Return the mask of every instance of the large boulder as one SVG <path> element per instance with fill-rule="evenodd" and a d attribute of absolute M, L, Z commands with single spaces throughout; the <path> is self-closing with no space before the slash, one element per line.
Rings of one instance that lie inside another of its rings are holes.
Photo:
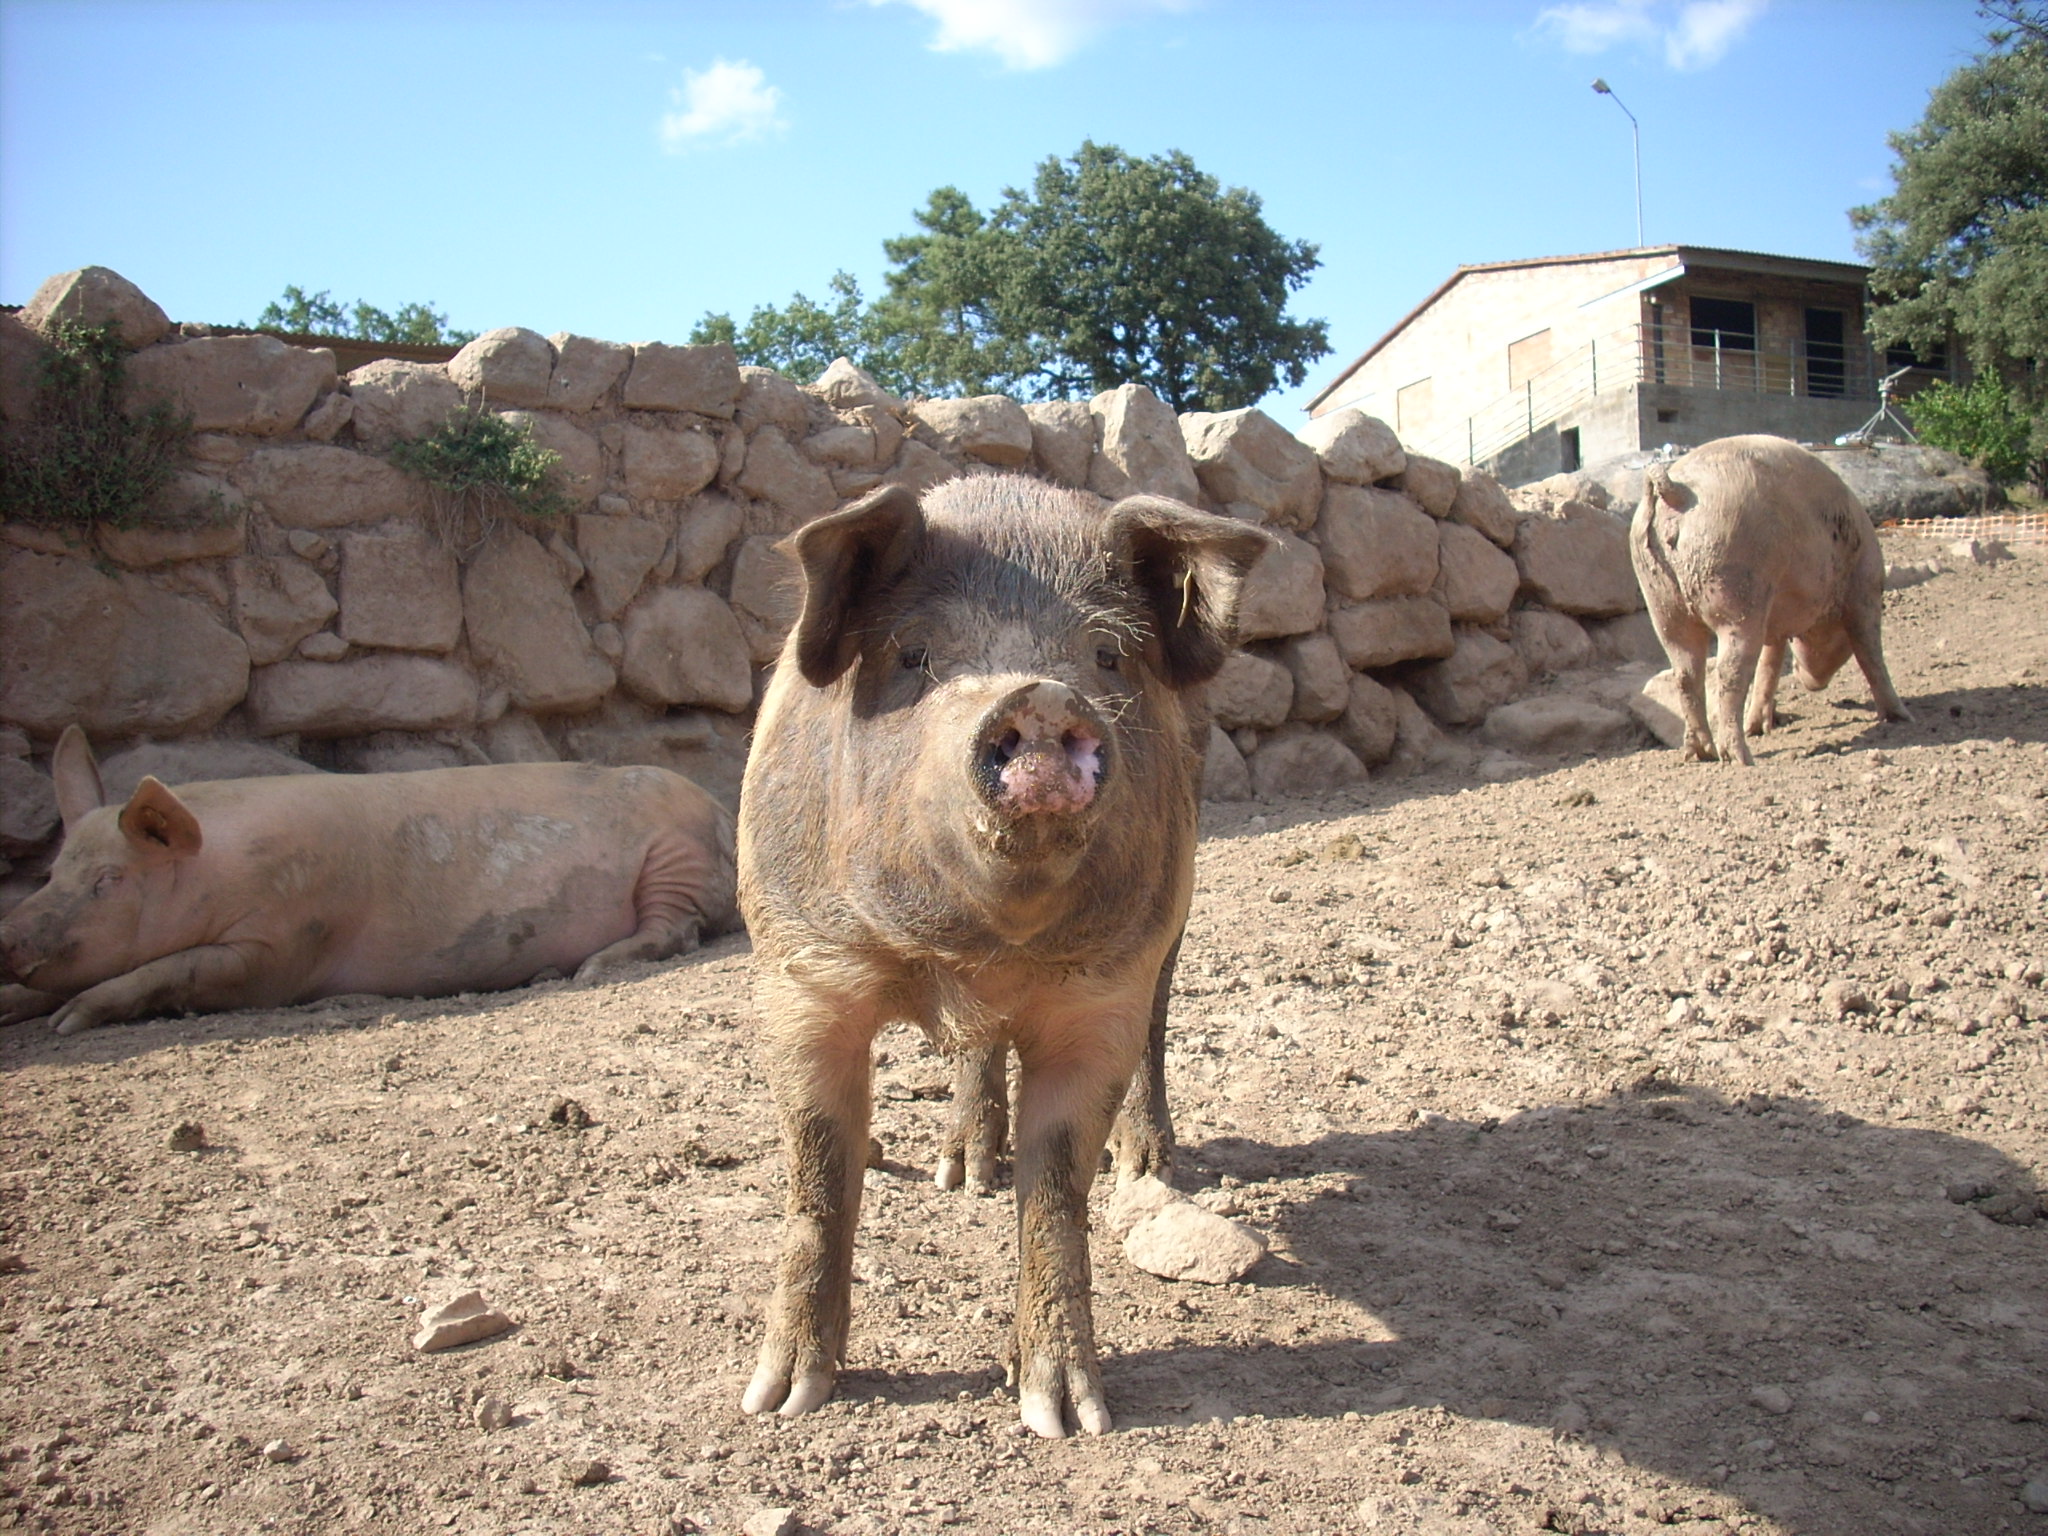
<path fill-rule="evenodd" d="M 804 458 L 777 428 L 770 426 L 761 428 L 748 443 L 744 467 L 734 483 L 750 497 L 769 504 L 776 514 L 772 531 L 787 531 L 836 508 L 839 499 L 827 473 Z"/>
<path fill-rule="evenodd" d="M 210 728 L 243 697 L 249 677 L 249 648 L 199 604 L 160 589 L 140 574 L 103 575 L 89 561 L 10 547 L 0 552 L 0 616 L 4 616 L 5 644 L 0 647 L 0 719 L 49 738 L 74 721 L 96 738 L 186 734 Z"/>
<path fill-rule="evenodd" d="M 734 417 L 742 432 L 750 435 L 764 426 L 775 426 L 793 441 L 811 432 L 814 397 L 794 382 L 772 369 L 754 365 L 742 365 L 739 370 L 742 386 Z"/>
<path fill-rule="evenodd" d="M 1569 670 L 1585 665 L 1592 656 L 1592 644 L 1584 626 L 1570 616 L 1539 608 L 1516 610 L 1510 617 L 1511 643 L 1533 676 Z"/>
<path fill-rule="evenodd" d="M 742 387 L 737 358 L 731 347 L 724 343 L 695 346 L 644 343 L 635 345 L 621 400 L 628 409 L 683 411 L 727 420 L 733 418 Z"/>
<path fill-rule="evenodd" d="M 647 501 L 680 501 L 692 496 L 713 482 L 720 464 L 719 445 L 707 433 L 691 428 L 629 424 L 624 427 L 622 455 L 625 491 L 631 499 Z"/>
<path fill-rule="evenodd" d="M 597 719 L 577 725 L 564 733 L 570 759 L 613 766 L 650 765 L 680 773 L 735 811 L 746 758 L 747 722 L 741 717 L 677 707 L 646 718 L 647 709 L 622 692 L 614 697 Z"/>
<path fill-rule="evenodd" d="M 1294 636 L 1279 647 L 1279 659 L 1293 678 L 1292 718 L 1318 724 L 1341 716 L 1348 702 L 1351 673 L 1333 640 L 1325 633 Z"/>
<path fill-rule="evenodd" d="M 360 366 L 347 374 L 346 385 L 353 404 L 352 425 L 358 442 L 380 453 L 397 440 L 427 437 L 443 427 L 453 413 L 464 408 L 466 398 L 441 365 L 382 358 Z"/>
<path fill-rule="evenodd" d="M 1230 655 L 1208 687 L 1208 699 L 1214 721 L 1228 731 L 1245 727 L 1262 730 L 1275 728 L 1287 719 L 1292 705 L 1293 679 L 1286 667 L 1263 656 L 1241 651 Z"/>
<path fill-rule="evenodd" d="M 1506 703 L 1488 712 L 1478 734 L 1489 744 L 1515 753 L 1567 755 L 1609 751 L 1630 743 L 1636 731 L 1628 715 L 1586 699 L 1565 695 L 1547 695 Z"/>
<path fill-rule="evenodd" d="M 647 703 L 661 705 L 701 705 L 732 713 L 745 712 L 752 703 L 752 670 L 748 644 L 730 607 L 714 594 L 695 586 L 666 586 L 647 594 L 626 614 L 620 680 L 627 689 Z"/>
<path fill-rule="evenodd" d="M 103 523 L 95 526 L 95 540 L 102 552 L 118 565 L 138 569 L 203 559 L 233 558 L 246 546 L 247 510 L 245 498 L 233 486 L 213 476 L 189 470 L 175 470 L 152 504 L 150 523 L 123 528 Z"/>
<path fill-rule="evenodd" d="M 1581 502 L 1566 502 L 1554 516 L 1535 515 L 1518 521 L 1512 549 L 1524 589 L 1543 605 L 1570 614 L 1603 617 L 1628 613 L 1643 608 L 1628 548 L 1626 523 Z"/>
<path fill-rule="evenodd" d="M 354 532 L 342 538 L 339 583 L 340 614 L 338 632 L 350 644 L 368 647 L 445 654 L 454 648 L 461 634 L 463 614 L 458 567 L 453 554 L 417 524 L 400 524 L 384 532 Z"/>
<path fill-rule="evenodd" d="M 52 780 L 22 757 L 0 756 L 0 859 L 16 858 L 42 850 L 59 830 L 60 813 Z"/>
<path fill-rule="evenodd" d="M 1514 541 L 1517 518 L 1516 511 L 1506 492 L 1493 477 L 1482 471 L 1473 470 L 1466 473 L 1460 481 L 1447 515 L 1452 520 L 1473 528 L 1501 548 L 1508 548 Z"/>
<path fill-rule="evenodd" d="M 254 555 L 238 560 L 234 567 L 234 611 L 236 624 L 248 648 L 252 664 L 260 669 L 285 659 L 308 637 L 323 629 L 338 611 L 338 603 L 318 570 L 294 554 Z"/>
<path fill-rule="evenodd" d="M 781 541 L 773 535 L 755 535 L 744 540 L 735 559 L 730 594 L 730 601 L 754 662 L 765 665 L 776 660 L 786 635 L 801 609 L 802 597 L 801 575 L 792 557 L 780 547 Z"/>
<path fill-rule="evenodd" d="M 679 513 L 674 543 L 675 553 L 674 579 L 684 582 L 701 582 L 722 560 L 745 526 L 745 510 L 738 501 L 717 492 L 693 498 Z"/>
<path fill-rule="evenodd" d="M 1033 450 L 1032 421 L 1017 402 L 1003 395 L 988 395 L 957 399 L 919 401 L 910 407 L 911 418 L 931 433 L 942 450 L 1002 468 L 1016 468 L 1025 464 Z"/>
<path fill-rule="evenodd" d="M 1227 733 L 1212 723 L 1210 727 L 1203 768 L 1202 793 L 1204 799 L 1212 801 L 1239 801 L 1252 798 L 1252 786 L 1245 761 Z"/>
<path fill-rule="evenodd" d="M 47 332 L 53 322 L 62 321 L 89 327 L 111 325 L 117 329 L 124 345 L 132 350 L 149 346 L 168 333 L 172 324 L 165 312 L 130 281 L 105 266 L 89 266 L 46 278 L 21 311 L 21 321 L 38 332 Z"/>
<path fill-rule="evenodd" d="M 1423 596 L 1393 598 L 1334 608 L 1328 613 L 1327 628 L 1349 667 L 1358 670 L 1389 666 L 1403 661 L 1450 656 L 1456 644 L 1448 612 L 1435 598 Z"/>
<path fill-rule="evenodd" d="M 104 794 L 109 803 L 128 800 L 144 776 L 154 777 L 166 785 L 257 777 L 302 776 L 322 772 L 320 768 L 259 741 L 199 739 L 156 742 L 146 741 L 102 760 L 99 769 Z"/>
<path fill-rule="evenodd" d="M 324 444 L 308 443 L 259 448 L 229 470 L 232 480 L 243 495 L 283 527 L 299 529 L 324 529 L 420 517 L 431 504 L 424 483 L 375 455 Z"/>
<path fill-rule="evenodd" d="M 1439 537 L 1439 566 L 1436 590 L 1454 621 L 1491 624 L 1507 613 L 1516 595 L 1520 578 L 1516 562 L 1477 531 L 1463 524 L 1447 521 L 1437 525 Z"/>
<path fill-rule="evenodd" d="M 561 563 L 530 534 L 501 527 L 470 562 L 462 583 L 464 615 L 473 659 L 505 685 L 512 705 L 540 714 L 579 712 L 593 706 L 614 686 L 615 672 L 596 649 L 576 613 Z"/>
<path fill-rule="evenodd" d="M 584 565 L 593 601 L 600 619 L 613 620 L 627 608 L 668 548 L 669 534 L 665 524 L 647 518 L 582 515 L 575 518 L 575 546 Z M 703 571 L 696 571 L 684 579 L 698 580 Z M 736 532 L 737 508 L 733 508 Z"/>
<path fill-rule="evenodd" d="M 1060 485 L 1078 489 L 1086 486 L 1090 466 L 1095 454 L 1099 435 L 1097 419 L 1086 403 L 1071 401 L 1030 402 L 1023 407 L 1032 428 L 1034 467 L 1043 478 Z"/>
<path fill-rule="evenodd" d="M 598 438 L 555 413 L 544 411 L 510 410 L 498 413 L 508 422 L 529 432 L 535 446 L 558 457 L 548 479 L 548 488 L 572 508 L 586 508 L 605 487 L 604 453 Z"/>
<path fill-rule="evenodd" d="M 128 398 L 132 409 L 163 401 L 190 417 L 192 429 L 274 436 L 294 430 L 320 395 L 336 387 L 336 355 L 327 348 L 297 348 L 266 334 L 199 338 L 149 347 L 131 357 L 127 371 Z"/>
<path fill-rule="evenodd" d="M 1416 670 L 1408 684 L 1415 698 L 1437 721 L 1449 725 L 1467 725 L 1484 718 L 1490 710 L 1515 698 L 1528 685 L 1527 669 L 1511 647 L 1481 630 L 1460 628 L 1451 655 Z"/>
<path fill-rule="evenodd" d="M 1257 797 L 1264 800 L 1313 796 L 1364 781 L 1368 776 L 1366 765 L 1337 738 L 1297 723 L 1285 727 L 1261 742 L 1248 759 L 1250 778 Z"/>
<path fill-rule="evenodd" d="M 1449 516 L 1461 482 L 1460 472 L 1453 466 L 1435 459 L 1409 453 L 1404 471 L 1393 479 L 1392 486 L 1408 494 L 1431 516 L 1441 519 Z"/>
<path fill-rule="evenodd" d="M 1112 501 L 1137 493 L 1161 494 L 1193 505 L 1200 489 L 1175 414 L 1146 387 L 1132 382 L 1095 396 L 1088 405 L 1099 426 L 1099 446 L 1090 466 L 1087 488 Z"/>
<path fill-rule="evenodd" d="M 1951 453 L 1922 445 L 1882 443 L 1860 447 L 1820 448 L 1814 451 L 1854 494 L 1874 522 L 1977 515 L 1999 505 L 2000 495 L 1986 472 Z"/>
<path fill-rule="evenodd" d="M 810 387 L 810 392 L 838 411 L 871 405 L 900 416 L 904 410 L 902 402 L 878 383 L 873 376 L 843 356 L 834 360 Z"/>
<path fill-rule="evenodd" d="M 1312 419 L 1297 436 L 1314 452 L 1324 475 L 1334 480 L 1359 485 L 1371 484 L 1403 472 L 1408 458 L 1393 430 L 1382 421 L 1354 408 L 1346 408 Z"/>
<path fill-rule="evenodd" d="M 355 736 L 384 730 L 421 731 L 460 729 L 475 722 L 478 712 L 477 681 L 461 666 L 437 657 L 380 653 L 338 662 L 288 661 L 255 670 L 250 679 L 247 710 L 252 729 L 259 735 L 300 734 L 313 737 Z"/>
<path fill-rule="evenodd" d="M 1359 760 L 1371 768 L 1389 761 L 1394 752 L 1399 728 L 1399 709 L 1395 693 L 1368 674 L 1354 673 L 1350 680 L 1346 707 L 1336 723 L 1337 736 Z"/>
<path fill-rule="evenodd" d="M 1356 601 L 1428 593 L 1437 579 L 1439 551 L 1439 525 L 1406 496 L 1398 492 L 1333 483 L 1325 488 L 1317 530 L 1323 558 L 1325 583 L 1334 597 Z"/>
<path fill-rule="evenodd" d="M 1202 489 L 1216 502 L 1253 521 L 1266 521 L 1301 530 L 1313 525 L 1323 485 L 1315 452 L 1255 407 L 1220 413 L 1192 412 L 1179 418 L 1184 441 Z"/>
<path fill-rule="evenodd" d="M 522 327 L 502 327 L 485 332 L 463 346 L 446 365 L 450 380 L 467 392 L 481 394 L 487 405 L 498 407 L 539 407 L 549 404 L 550 384 L 555 364 L 554 348 L 544 336 Z"/>
<path fill-rule="evenodd" d="M 1247 642 L 1307 633 L 1323 626 L 1325 606 L 1324 568 L 1321 553 L 1303 538 L 1281 529 L 1271 529 L 1272 542 L 1250 571 L 1241 588 L 1238 617 L 1238 639 Z"/>
<path fill-rule="evenodd" d="M 577 412 L 593 409 L 622 377 L 631 361 L 632 349 L 621 344 L 578 336 L 563 332 L 547 338 L 555 354 L 544 404 L 557 409 Z"/>
<path fill-rule="evenodd" d="M 0 418 L 10 422 L 25 422 L 33 419 L 42 376 L 41 359 L 46 349 L 41 338 L 14 313 L 0 311 Z"/>

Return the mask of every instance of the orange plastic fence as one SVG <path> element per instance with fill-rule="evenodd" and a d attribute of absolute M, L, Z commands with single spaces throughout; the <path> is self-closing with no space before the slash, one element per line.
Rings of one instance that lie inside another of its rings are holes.
<path fill-rule="evenodd" d="M 1880 525 L 1879 533 L 1916 538 L 1934 537 L 1954 539 L 1977 538 L 1998 539 L 2010 543 L 2048 543 L 2048 512 L 2030 511 L 1970 517 L 1890 521 Z"/>

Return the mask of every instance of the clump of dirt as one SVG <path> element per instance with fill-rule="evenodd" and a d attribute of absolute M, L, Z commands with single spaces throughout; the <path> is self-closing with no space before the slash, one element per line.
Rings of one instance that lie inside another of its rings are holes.
<path fill-rule="evenodd" d="M 554 983 L 481 999 L 385 1000 L 157 1021 L 60 1038 L 30 1026 L 0 1036 L 7 1089 L 0 1168 L 0 1502 L 17 1527 L 69 1533 L 806 1531 L 1922 1533 L 2034 1530 L 2048 1438 L 2048 1232 L 2038 1196 L 2048 1159 L 2048 550 L 1891 594 L 1887 651 L 1917 724 L 1876 724 L 1858 677 L 1794 698 L 1751 773 L 1653 752 L 1559 764 L 1498 784 L 1435 777 L 1375 784 L 1319 802 L 1211 808 L 1168 1061 L 1186 1193 L 1264 1233 L 1271 1252 L 1240 1284 L 1179 1286 L 1136 1271 L 1097 1224 L 1097 1316 L 1117 1434 L 1051 1444 L 1021 1434 L 1001 1368 L 1014 1288 L 1009 1205 L 933 1187 L 944 1068 L 908 1030 L 883 1038 L 849 1368 L 833 1403 L 790 1423 L 739 1415 L 781 1221 L 777 1125 L 752 1053 L 745 939 L 595 990 Z M 470 1290 L 518 1320 L 516 1333 L 434 1355 L 409 1348 L 421 1311 Z M 204 1124 L 202 1148 L 174 1152 L 168 1127 Z"/>

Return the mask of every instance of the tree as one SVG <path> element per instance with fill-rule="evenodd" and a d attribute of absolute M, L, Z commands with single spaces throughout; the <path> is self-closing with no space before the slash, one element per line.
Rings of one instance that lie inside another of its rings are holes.
<path fill-rule="evenodd" d="M 1894 192 L 1879 202 L 1851 210 L 1860 249 L 1872 265 L 1870 327 L 1879 344 L 1905 344 L 1925 354 L 1959 339 L 1974 370 L 2007 384 L 2033 419 L 2033 479 L 2048 475 L 2048 4 L 2002 0 L 1981 10 L 1994 21 L 1985 54 L 1951 74 L 1931 95 L 1926 115 L 1913 129 L 1892 135 Z"/>
<path fill-rule="evenodd" d="M 1283 239 L 1265 223 L 1256 194 L 1222 186 L 1179 151 L 1143 160 L 1087 141 L 1073 157 L 1042 162 L 1029 192 L 1007 188 L 998 207 L 985 216 L 959 188 L 940 187 L 915 216 L 917 232 L 885 242 L 887 293 L 863 309 L 851 277 L 833 279 L 838 302 L 828 310 L 798 294 L 786 310 L 756 309 L 743 331 L 722 315 L 706 315 L 695 336 L 731 339 L 744 360 L 814 372 L 820 346 L 834 346 L 898 390 L 951 394 L 1012 393 L 1031 398 L 1067 398 L 1143 382 L 1177 411 L 1249 406 L 1281 382 L 1300 384 L 1310 363 L 1329 352 L 1326 322 L 1289 318 L 1286 303 L 1318 264 L 1314 245 Z"/>
<path fill-rule="evenodd" d="M 298 285 L 287 285 L 280 300 L 268 304 L 255 323 L 255 328 L 291 334 L 308 334 L 422 345 L 460 345 L 474 339 L 477 333 L 449 328 L 446 315 L 425 303 L 407 303 L 391 314 L 359 300 L 350 308 L 334 301 L 326 289 L 310 296 Z"/>

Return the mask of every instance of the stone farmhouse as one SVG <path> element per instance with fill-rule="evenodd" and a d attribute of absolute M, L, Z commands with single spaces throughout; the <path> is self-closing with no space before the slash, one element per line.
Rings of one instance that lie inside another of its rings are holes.
<path fill-rule="evenodd" d="M 1904 367 L 1901 394 L 1945 371 L 1945 358 L 1916 359 L 1902 348 L 1876 355 L 1865 333 L 1867 268 L 1854 264 L 1682 245 L 1662 246 L 1461 266 L 1310 401 L 1312 418 L 1352 407 L 1387 421 L 1417 451 L 1451 463 L 1487 469 L 1512 486 L 1624 453 L 1671 443 L 1687 447 L 1733 433 L 1766 432 L 1819 443 L 1858 429 L 1877 412 L 1879 380 Z"/>

